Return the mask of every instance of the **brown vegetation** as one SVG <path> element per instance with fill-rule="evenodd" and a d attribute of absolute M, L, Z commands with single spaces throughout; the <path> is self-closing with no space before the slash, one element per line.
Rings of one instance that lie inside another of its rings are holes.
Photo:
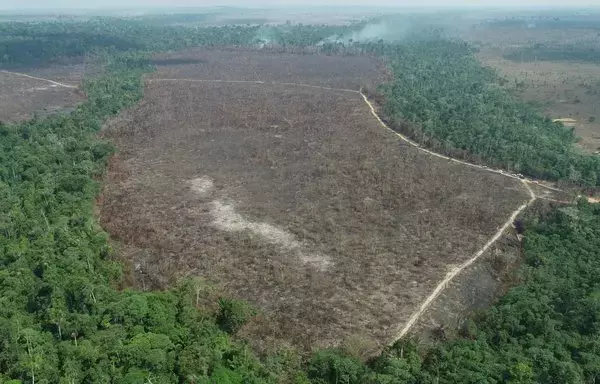
<path fill-rule="evenodd" d="M 64 88 L 44 81 L 27 78 L 10 73 L 0 72 L 0 105 L 2 105 L 0 112 L 0 121 L 11 122 L 22 121 L 32 117 L 36 114 L 43 115 L 67 110 L 83 100 L 83 95 L 75 89 Z"/>
<path fill-rule="evenodd" d="M 101 67 L 97 64 L 90 64 L 83 58 L 75 58 L 70 60 L 64 60 L 59 64 L 40 67 L 27 68 L 26 73 L 30 75 L 49 79 L 70 85 L 76 86 L 80 84 L 84 78 L 90 78 L 95 76 L 101 71 Z"/>
<path fill-rule="evenodd" d="M 159 68 L 154 77 L 159 78 L 178 78 L 235 80 L 301 83 L 341 88 L 358 89 L 362 87 L 374 88 L 387 78 L 383 64 L 370 57 L 349 57 L 305 54 L 307 55 L 235 49 L 228 50 L 218 49 L 194 49 L 160 55 L 154 59 Z"/>
<path fill-rule="evenodd" d="M 104 133 L 115 141 L 120 151 L 109 172 L 102 202 L 102 221 L 106 229 L 130 251 L 123 255 L 136 271 L 138 284 L 164 286 L 183 276 L 204 276 L 218 284 L 229 294 L 249 300 L 266 313 L 244 331 L 258 344 L 268 345 L 273 338 L 308 348 L 361 340 L 374 348 L 386 344 L 451 267 L 469 258 L 528 197 L 519 181 L 432 157 L 402 143 L 392 132 L 381 129 L 359 94 L 279 85 L 167 82 L 151 82 L 142 103 L 113 122 Z M 326 62 L 313 68 L 324 69 L 323 81 L 315 74 L 303 78 L 293 75 L 297 81 L 352 86 L 341 74 L 330 80 Z M 170 76 L 187 77 L 194 73 L 174 72 Z M 273 70 L 282 79 L 287 70 Z M 195 76 L 209 78 L 198 69 Z"/>
<path fill-rule="evenodd" d="M 451 282 L 441 294 L 423 314 L 410 333 L 418 336 L 421 342 L 437 341 L 437 331 L 441 326 L 445 331 L 445 337 L 454 338 L 472 317 L 474 313 L 484 310 L 494 303 L 496 299 L 505 293 L 507 289 L 515 285 L 518 281 L 515 271 L 520 263 L 521 259 L 521 244 L 517 234 L 517 230 L 513 229 L 507 233 L 477 261 L 462 272 L 458 278 Z"/>

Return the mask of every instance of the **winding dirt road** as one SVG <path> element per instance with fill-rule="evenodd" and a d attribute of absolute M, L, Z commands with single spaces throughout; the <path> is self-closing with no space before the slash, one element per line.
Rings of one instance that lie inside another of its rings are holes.
<path fill-rule="evenodd" d="M 531 183 L 553 191 L 561 191 L 560 189 L 546 185 L 536 180 L 524 178 L 519 175 L 509 173 L 505 171 L 471 163 L 443 155 L 424 148 L 420 145 L 402 134 L 395 131 L 386 124 L 378 115 L 375 108 L 366 95 L 360 90 L 327 87 L 309 84 L 239 80 L 191 79 L 183 79 L 155 78 L 146 80 L 150 82 L 183 82 L 218 83 L 240 83 L 264 85 L 278 85 L 304 87 L 351 93 L 360 95 L 369 108 L 372 114 L 383 128 L 389 130 L 406 143 L 430 155 L 467 166 L 498 174 L 521 181 L 530 195 L 530 200 L 515 210 L 504 224 L 483 247 L 476 252 L 473 257 L 447 273 L 445 277 L 422 303 L 418 310 L 414 312 L 408 321 L 396 335 L 390 344 L 404 337 L 417 322 L 422 315 L 431 305 L 444 289 L 449 282 L 480 258 L 502 235 L 512 224 L 517 217 L 521 213 L 538 198 L 529 185 Z M 78 87 L 47 79 L 29 75 L 23 73 L 0 70 L 0 72 L 47 82 L 56 86 L 73 89 Z"/>
<path fill-rule="evenodd" d="M 179 81 L 186 82 L 221 83 L 242 83 L 266 85 L 281 85 L 313 88 L 358 94 L 368 106 L 372 114 L 382 127 L 390 131 L 405 142 L 421 151 L 436 157 L 493 173 L 502 175 L 520 181 L 530 196 L 529 200 L 514 211 L 506 221 L 482 247 L 468 260 L 448 272 L 444 278 L 411 316 L 390 342 L 392 344 L 406 336 L 423 314 L 432 304 L 449 283 L 465 269 L 478 260 L 503 234 L 514 222 L 519 215 L 538 198 L 550 199 L 536 195 L 529 184 L 534 184 L 549 190 L 561 192 L 562 190 L 545 184 L 533 179 L 525 178 L 520 175 L 512 174 L 505 171 L 471 163 L 440 154 L 427 149 L 402 134 L 397 132 L 388 126 L 379 116 L 374 106 L 365 94 L 360 90 L 327 87 L 308 84 L 256 81 L 234 80 L 190 79 L 148 79 L 148 82 L 175 82 Z"/>

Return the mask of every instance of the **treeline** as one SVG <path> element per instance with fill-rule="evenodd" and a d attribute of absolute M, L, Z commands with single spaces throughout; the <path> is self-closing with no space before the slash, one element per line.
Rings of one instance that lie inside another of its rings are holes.
<path fill-rule="evenodd" d="M 546 61 L 574 61 L 596 63 L 600 63 L 600 43 L 591 44 L 580 43 L 576 45 L 570 44 L 553 45 L 545 44 L 536 44 L 530 47 L 521 49 L 505 54 L 504 58 L 514 61 L 523 62 Z"/>
<path fill-rule="evenodd" d="M 0 382 L 21 383 L 189 383 L 276 383 L 285 372 L 287 358 L 274 356 L 269 359 L 276 368 L 268 370 L 244 344 L 233 340 L 228 334 L 236 332 L 251 312 L 244 303 L 225 299 L 212 303 L 216 310 L 206 303 L 206 291 L 200 281 L 187 281 L 169 291 L 159 292 L 120 291 L 116 288 L 120 282 L 122 271 L 121 266 L 112 261 L 107 236 L 98 226 L 93 213 L 93 205 L 99 190 L 98 181 L 113 147 L 96 136 L 104 120 L 139 100 L 142 95 L 141 74 L 149 68 L 137 65 L 146 61 L 130 57 L 122 59 L 114 58 L 107 72 L 111 75 L 85 83 L 87 101 L 70 114 L 13 125 L 0 124 Z"/>
<path fill-rule="evenodd" d="M 213 300 L 201 281 L 189 280 L 165 292 L 144 292 L 118 289 L 123 269 L 112 260 L 108 239 L 95 220 L 92 206 L 99 189 L 98 181 L 113 148 L 96 136 L 104 121 L 142 98 L 142 74 L 150 70 L 148 57 L 133 50 L 127 53 L 112 51 L 105 77 L 86 81 L 87 100 L 72 113 L 18 124 L 0 124 L 0 383 L 298 383 L 563 383 L 594 382 L 600 373 L 600 284 L 596 281 L 600 270 L 600 207 L 584 203 L 528 218 L 525 225 L 524 262 L 520 275 L 523 282 L 486 313 L 465 323 L 458 340 L 442 343 L 427 352 L 410 342 L 400 342 L 366 365 L 338 350 L 322 350 L 304 361 L 292 352 L 258 358 L 243 342 L 232 337 L 254 311 L 244 303 L 224 298 Z M 558 148 L 555 167 L 570 166 L 567 176 L 574 181 L 592 183 L 582 164 L 572 163 L 574 156 L 566 147 L 575 140 L 571 131 L 542 119 L 494 85 L 494 75 L 474 64 L 467 46 L 434 40 L 397 46 L 379 42 L 359 47 L 361 51 L 395 56 L 395 80 L 386 90 L 389 99 L 385 110 L 399 125 L 406 120 L 424 122 L 422 131 L 410 131 L 426 144 L 452 151 L 483 147 L 482 161 L 495 161 L 514 170 L 516 141 L 502 127 L 486 117 L 486 112 L 543 139 L 516 137 L 524 140 L 525 159 L 534 163 L 544 152 L 539 149 Z M 231 45 L 255 39 L 249 28 L 232 29 L 224 36 L 215 28 L 197 31 L 207 45 Z M 134 37 L 125 23 L 116 36 L 128 41 L 148 41 L 141 51 L 182 44 L 195 44 L 196 39 Z M 10 24 L 35 40 L 58 28 L 71 34 L 70 25 L 85 30 L 84 24 L 53 25 L 44 23 L 29 26 Z M 57 48 L 47 47 L 47 58 L 65 53 L 60 41 Z M 442 121 L 451 122 L 449 131 L 442 128 Z M 190 36 L 183 29 L 173 36 Z M 493 151 L 494 144 L 504 150 Z"/>
<path fill-rule="evenodd" d="M 593 30 L 600 31 L 600 14 L 581 15 L 571 14 L 571 15 L 561 12 L 552 15 L 533 17 L 508 18 L 499 20 L 487 20 L 481 24 L 491 28 L 509 28 L 526 29 L 533 28 L 553 30 Z"/>
<path fill-rule="evenodd" d="M 155 51 L 180 48 L 192 45 L 216 45 L 220 46 L 249 45 L 256 35 L 257 27 L 232 26 L 208 28 L 184 28 L 146 24 L 142 22 L 111 18 L 97 18 L 90 21 L 82 22 L 0 23 L 0 67 L 36 65 L 45 64 L 59 58 L 79 57 L 95 52 L 114 54 L 125 52 Z"/>
<path fill-rule="evenodd" d="M 539 179 L 562 180 L 577 184 L 592 186 L 600 185 L 600 158 L 584 154 L 573 145 L 578 141 L 573 130 L 542 116 L 539 112 L 529 105 L 520 101 L 503 87 L 495 72 L 481 66 L 466 43 L 438 39 L 425 41 L 413 41 L 391 47 L 381 44 L 372 44 L 365 48 L 391 57 L 394 79 L 383 88 L 385 102 L 383 111 L 393 126 L 407 133 L 417 141 L 440 152 L 520 173 Z"/>
<path fill-rule="evenodd" d="M 329 36 L 345 34 L 363 25 L 355 24 L 348 26 L 316 26 L 294 25 L 270 26 L 230 26 L 203 28 L 170 26 L 160 23 L 148 23 L 143 19 L 96 18 L 89 21 L 81 22 L 74 21 L 62 22 L 25 23 L 15 22 L 0 23 L 0 68 L 6 68 L 47 64 L 61 58 L 83 57 L 89 54 L 111 54 L 142 52 L 152 52 L 177 49 L 189 46 L 255 46 L 266 44 L 284 47 L 307 47 L 318 43 Z"/>
<path fill-rule="evenodd" d="M 284 47 L 297 47 L 302 48 L 311 46 L 320 45 L 329 40 L 335 40 L 345 35 L 364 28 L 366 23 L 354 23 L 350 25 L 330 26 L 332 25 L 301 25 L 262 26 L 259 30 L 256 36 L 256 43 Z"/>

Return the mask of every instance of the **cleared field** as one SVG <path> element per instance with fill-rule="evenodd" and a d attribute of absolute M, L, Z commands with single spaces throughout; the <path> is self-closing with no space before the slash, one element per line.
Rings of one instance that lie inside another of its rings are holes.
<path fill-rule="evenodd" d="M 402 143 L 392 132 L 382 129 L 359 94 L 284 85 L 150 81 L 143 102 L 108 125 L 104 134 L 115 141 L 120 152 L 112 161 L 101 203 L 102 225 L 125 246 L 122 257 L 132 265 L 137 284 L 163 286 L 183 276 L 204 276 L 232 295 L 251 301 L 264 311 L 265 315 L 243 331 L 262 347 L 284 340 L 304 348 L 328 346 L 357 338 L 374 350 L 389 342 L 451 268 L 470 258 L 529 196 L 519 181 L 435 158 Z M 316 64 L 321 73 L 289 73 L 302 65 L 267 55 L 276 80 L 285 79 L 287 73 L 298 82 L 350 87 L 362 81 L 337 68 L 338 76 L 330 78 L 329 57 Z M 230 73 L 217 66 L 191 66 L 161 68 L 157 76 L 210 78 L 216 74 L 202 71 L 207 68 L 230 80 L 256 79 L 234 65 Z M 238 66 L 244 67 L 243 59 L 237 59 Z"/>
<path fill-rule="evenodd" d="M 352 57 L 317 55 L 298 55 L 294 54 L 234 49 L 226 50 L 195 49 L 156 56 L 154 63 L 158 66 L 158 70 L 153 76 L 157 78 L 169 78 L 180 79 L 184 78 L 205 79 L 260 81 L 302 83 L 358 90 L 361 86 L 370 88 L 376 86 L 387 78 L 383 64 L 369 57 Z"/>
<path fill-rule="evenodd" d="M 36 113 L 41 115 L 53 113 L 67 110 L 83 100 L 84 96 L 75 89 L 63 87 L 46 81 L 34 79 L 11 73 L 0 72 L 0 104 L 2 107 L 0 110 L 0 121 L 13 122 L 25 120 L 34 116 Z M 41 74 L 53 74 L 47 70 Z M 39 76 L 39 74 L 30 73 L 34 76 Z"/>
<path fill-rule="evenodd" d="M 74 86 L 79 85 L 84 77 L 90 77 L 97 73 L 100 69 L 96 66 L 85 63 L 83 59 L 74 60 L 69 63 L 65 63 L 58 65 L 34 68 L 28 68 L 26 71 L 27 74 L 43 78 L 51 79 L 55 81 Z"/>

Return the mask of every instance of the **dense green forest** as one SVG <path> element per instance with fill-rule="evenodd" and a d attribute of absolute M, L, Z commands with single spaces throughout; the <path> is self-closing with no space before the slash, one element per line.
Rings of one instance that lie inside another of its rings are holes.
<path fill-rule="evenodd" d="M 384 113 L 394 127 L 407 133 L 420 143 L 447 154 L 542 179 L 565 180 L 577 184 L 595 186 L 600 184 L 600 158 L 587 155 L 577 150 L 574 145 L 577 140 L 573 130 L 542 116 L 537 110 L 519 100 L 502 86 L 502 81 L 492 70 L 482 67 L 474 57 L 471 49 L 466 43 L 438 39 L 434 40 L 408 42 L 392 48 L 374 45 L 370 49 L 383 51 L 391 58 L 394 79 L 382 89 L 385 96 Z"/>
<path fill-rule="evenodd" d="M 401 342 L 366 364 L 340 350 L 324 350 L 307 357 L 290 352 L 258 357 L 234 334 L 254 312 L 246 303 L 226 298 L 207 303 L 206 283 L 190 279 L 164 292 L 143 292 L 120 288 L 122 267 L 113 261 L 107 236 L 98 225 L 92 209 L 103 170 L 114 148 L 96 135 L 106 119 L 140 100 L 143 91 L 142 74 L 151 70 L 147 52 L 190 45 L 242 45 L 255 43 L 258 30 L 253 27 L 191 29 L 145 27 L 137 22 L 94 20 L 88 23 L 0 24 L 6 44 L 0 42 L 0 49 L 14 49 L 5 63 L 22 66 L 95 52 L 104 53 L 107 76 L 87 80 L 84 87 L 88 99 L 70 114 L 16 124 L 0 124 L 0 383 L 338 383 L 565 383 L 594 382 L 600 373 L 600 287 L 596 277 L 600 272 L 600 207 L 581 202 L 578 206 L 530 213 L 525 222 L 524 263 L 520 271 L 522 284 L 509 292 L 495 307 L 466 323 L 459 338 L 425 350 L 409 340 Z M 596 183 L 593 163 L 566 148 L 574 139 L 571 131 L 540 118 L 494 85 L 493 74 L 474 65 L 467 46 L 446 42 L 424 41 L 394 46 L 380 42 L 359 47 L 363 51 L 394 56 L 395 79 L 386 90 L 388 98 L 387 113 L 399 123 L 408 120 L 423 123 L 423 131 L 411 132 L 429 145 L 452 151 L 470 151 L 491 162 L 553 178 L 567 177 L 579 182 Z M 310 27 L 288 28 L 276 33 L 282 43 L 302 46 L 331 31 L 302 32 Z M 487 114 L 525 130 L 523 150 L 529 158 L 520 159 L 503 125 L 493 125 Z M 544 150 L 557 150 L 561 157 L 543 158 Z M 452 122 L 451 130 L 443 131 L 442 121 Z M 539 159 L 556 162 L 555 171 Z M 35 43 L 17 46 L 18 39 Z M 436 95 L 433 83 L 441 89 Z M 334 43 L 328 49 L 340 49 Z"/>
<path fill-rule="evenodd" d="M 276 27 L 272 26 L 228 26 L 208 28 L 192 27 L 187 28 L 164 25 L 160 23 L 146 23 L 145 18 L 126 20 L 114 18 L 95 18 L 89 21 L 51 22 L 35 24 L 15 22 L 0 23 L 0 68 L 5 68 L 41 65 L 60 59 L 85 56 L 91 54 L 110 54 L 163 51 L 190 46 L 246 46 L 258 44 L 269 44 L 279 46 L 305 47 L 314 45 L 332 35 L 342 35 L 363 25 L 358 23 L 346 26 L 325 26 L 285 25 Z"/>
<path fill-rule="evenodd" d="M 255 37 L 258 27 L 231 26 L 216 28 L 183 28 L 146 24 L 140 21 L 105 18 L 97 18 L 84 22 L 51 22 L 35 24 L 14 22 L 0 24 L 0 67 L 16 67 L 30 65 L 42 65 L 60 58 L 79 57 L 93 53 L 103 53 L 116 54 L 124 52 L 148 52 L 179 48 L 192 45 L 213 45 L 224 46 L 249 45 Z"/>

